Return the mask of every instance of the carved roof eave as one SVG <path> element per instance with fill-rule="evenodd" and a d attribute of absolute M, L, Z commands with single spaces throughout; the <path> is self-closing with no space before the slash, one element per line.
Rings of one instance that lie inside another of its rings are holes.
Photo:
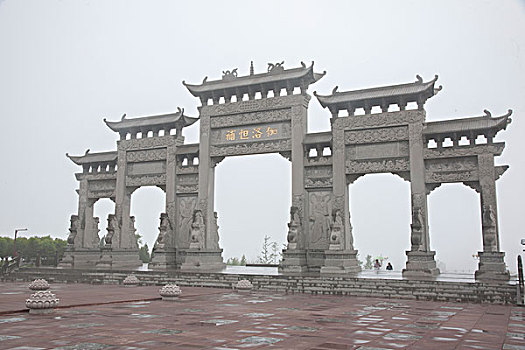
<path fill-rule="evenodd" d="M 104 119 L 104 121 L 109 128 L 116 132 L 122 132 L 130 130 L 136 130 L 154 128 L 166 129 L 190 126 L 198 120 L 198 118 L 191 117 L 184 115 L 184 110 L 180 109 L 178 112 L 169 114 L 150 116 L 129 119 L 123 118 L 119 121 L 114 122 Z"/>
<path fill-rule="evenodd" d="M 484 116 L 478 117 L 474 117 L 432 122 L 427 122 L 423 131 L 423 133 L 428 138 L 432 136 L 450 136 L 456 134 L 462 136 L 467 136 L 470 134 L 475 134 L 488 133 L 494 137 L 500 130 L 505 130 L 512 120 L 510 117 L 513 111 L 509 109 L 507 114 L 497 117 L 492 118 L 490 112 L 486 111 Z"/>
<path fill-rule="evenodd" d="M 98 163 L 109 163 L 117 161 L 117 151 L 104 152 L 94 153 L 88 153 L 89 149 L 83 156 L 70 156 L 67 152 L 66 156 L 77 165 L 89 164 Z"/>
<path fill-rule="evenodd" d="M 419 100 L 425 101 L 436 94 L 443 87 L 433 88 L 438 78 L 437 74 L 431 81 L 425 82 L 418 76 L 418 81 L 410 83 L 372 88 L 341 92 L 337 92 L 337 87 L 334 87 L 332 95 L 319 95 L 316 91 L 314 93 L 323 108 L 327 108 L 339 110 L 348 109 L 348 107 L 359 108 L 365 107 L 366 102 L 369 106 L 398 103 L 401 99 L 405 102 L 416 102 Z"/>
<path fill-rule="evenodd" d="M 220 96 L 232 96 L 241 93 L 250 93 L 249 88 L 253 87 L 255 91 L 260 91 L 263 86 L 267 90 L 272 90 L 276 87 L 281 88 L 285 88 L 289 86 L 296 86 L 309 85 L 316 82 L 326 74 L 326 70 L 322 73 L 315 73 L 313 70 L 314 62 L 308 67 L 302 67 L 290 69 L 285 69 L 278 73 L 269 72 L 233 78 L 210 81 L 205 80 L 199 85 L 189 84 L 184 81 L 182 82 L 194 97 L 208 97 L 212 99 L 213 95 Z"/>

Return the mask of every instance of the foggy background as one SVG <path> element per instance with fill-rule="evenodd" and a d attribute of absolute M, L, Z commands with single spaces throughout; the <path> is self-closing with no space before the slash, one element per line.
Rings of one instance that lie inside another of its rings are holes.
<path fill-rule="evenodd" d="M 516 272 L 516 256 L 522 249 L 519 238 L 524 238 L 524 160 L 525 60 L 525 1 L 261 1 L 194 1 L 186 3 L 172 1 L 0 0 L 0 165 L 0 235 L 12 237 L 15 228 L 29 228 L 20 235 L 49 235 L 66 239 L 70 215 L 77 212 L 77 183 L 73 173 L 82 171 L 64 155 L 82 155 L 88 147 L 93 152 L 115 150 L 117 137 L 101 120 L 119 120 L 124 112 L 128 118 L 174 112 L 181 106 L 189 116 L 197 117 L 199 103 L 180 82 L 199 84 L 206 75 L 211 80 L 221 79 L 223 70 L 238 68 L 240 76 L 248 74 L 251 59 L 257 73 L 266 72 L 268 62 L 285 62 L 286 69 L 314 60 L 316 72 L 328 71 L 325 77 L 310 87 L 309 93 L 329 94 L 336 84 L 341 91 L 412 82 L 418 73 L 427 81 L 437 74 L 444 89 L 426 103 L 427 121 L 482 115 L 485 108 L 497 116 L 515 110 L 508 130 L 499 133 L 496 141 L 505 140 L 507 147 L 497 163 L 511 166 L 497 183 L 501 247 L 511 271 Z M 284 244 L 290 204 L 291 164 L 278 154 L 227 158 L 216 169 L 216 205 L 223 259 L 244 254 L 253 261 L 261 250 L 264 235 Z M 409 244 L 410 206 L 409 183 L 396 176 L 387 174 L 364 176 L 351 185 L 351 214 L 355 243 L 362 261 L 367 254 L 388 256 L 396 270 L 403 269 Z M 481 249 L 479 194 L 461 184 L 439 186 L 429 197 L 431 246 L 448 271 L 475 271 L 478 262 L 471 256 Z M 159 215 L 164 209 L 165 194 L 156 186 L 138 189 L 131 198 L 138 231 L 151 249 L 158 231 Z M 309 108 L 309 132 L 328 131 L 330 114 L 312 97 Z M 95 204 L 95 215 L 100 217 L 100 235 L 105 234 L 107 215 L 115 210 L 109 198 Z M 183 131 L 188 144 L 198 142 L 199 122 Z"/>

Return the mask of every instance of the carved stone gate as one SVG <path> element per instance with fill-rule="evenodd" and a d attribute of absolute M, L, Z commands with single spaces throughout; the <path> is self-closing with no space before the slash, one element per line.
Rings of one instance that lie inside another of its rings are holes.
<path fill-rule="evenodd" d="M 184 84 L 192 94 L 200 99 L 199 118 L 187 117 L 182 109 L 173 114 L 127 119 L 105 123 L 120 135 L 116 152 L 90 153 L 68 157 L 84 169 L 76 176 L 80 183 L 78 215 L 72 215 L 68 250 L 62 265 L 76 268 L 93 267 L 133 267 L 139 264 L 134 232 L 134 218 L 130 216 L 130 197 L 139 186 L 157 185 L 166 192 L 166 210 L 160 217 L 159 234 L 153 250 L 154 254 L 150 269 L 216 270 L 224 267 L 218 240 L 217 214 L 214 210 L 214 167 L 227 156 L 269 153 L 278 153 L 292 162 L 292 199 L 287 245 L 280 268 L 281 273 L 318 272 L 322 274 L 357 273 L 359 269 L 354 248 L 349 208 L 349 185 L 361 176 L 370 173 L 394 173 L 411 183 L 412 220 L 410 242 L 404 276 L 434 276 L 439 273 L 430 246 L 427 201 L 428 194 L 442 183 L 463 182 L 481 194 L 483 245 L 476 279 L 509 279 L 499 246 L 495 182 L 508 167 L 494 166 L 494 157 L 501 154 L 505 143 L 493 143 L 493 137 L 510 122 L 510 113 L 494 118 L 486 111 L 485 116 L 427 123 L 424 103 L 441 89 L 434 87 L 437 77 L 425 83 L 418 75 L 416 82 L 406 84 L 338 93 L 337 86 L 330 95 L 313 94 L 331 114 L 331 131 L 307 134 L 307 114 L 310 98 L 306 89 L 325 75 L 314 72 L 312 65 L 287 70 L 279 63 L 269 65 L 267 73 L 254 74 L 252 65 L 249 76 L 237 77 L 237 70 L 225 71 L 221 80 L 208 81 L 206 77 L 200 85 Z M 100 198 L 111 198 L 115 203 L 115 213 L 108 216 L 108 234 L 98 243 L 98 218 L 93 218 L 93 205 Z M 184 144 L 181 129 L 192 124 L 200 118 L 200 144 Z M 483 144 L 475 141 L 480 134 L 487 139 Z"/>

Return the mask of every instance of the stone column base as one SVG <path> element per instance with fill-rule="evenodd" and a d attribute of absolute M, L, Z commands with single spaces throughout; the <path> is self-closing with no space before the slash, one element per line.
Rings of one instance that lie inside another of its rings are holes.
<path fill-rule="evenodd" d="M 222 249 L 215 250 L 205 249 L 190 249 L 180 249 L 176 250 L 176 256 L 177 266 L 184 271 L 219 271 L 225 268 L 226 264 L 223 262 L 222 255 Z"/>
<path fill-rule="evenodd" d="M 292 249 L 288 248 L 288 249 L 283 250 L 283 259 L 280 264 L 278 268 L 278 272 L 285 274 L 293 274 L 307 272 L 308 270 L 306 255 L 306 250 Z"/>
<path fill-rule="evenodd" d="M 321 268 L 320 273 L 323 274 L 353 274 L 357 273 L 361 271 L 357 258 L 357 250 L 335 250 L 331 249 L 325 251 L 325 259 L 324 264 Z"/>
<path fill-rule="evenodd" d="M 131 250 L 106 248 L 102 248 L 99 261 L 95 264 L 97 269 L 135 269 L 142 266 L 142 262 L 139 257 L 139 253 L 138 250 Z"/>
<path fill-rule="evenodd" d="M 94 268 L 100 257 L 100 249 L 92 250 L 83 249 L 68 248 L 58 266 L 62 268 L 80 269 L 85 268 Z"/>
<path fill-rule="evenodd" d="M 149 269 L 159 270 L 168 269 L 172 268 L 172 269 L 176 268 L 176 254 L 175 249 L 156 249 L 154 248 L 153 252 L 153 256 L 148 266 Z"/>
<path fill-rule="evenodd" d="M 505 252 L 478 252 L 479 260 L 478 269 L 475 273 L 475 279 L 478 281 L 508 281 L 510 278 L 510 274 L 505 265 L 504 260 Z"/>
<path fill-rule="evenodd" d="M 440 274 L 440 270 L 436 267 L 436 263 L 434 259 L 435 253 L 434 251 L 430 251 L 426 252 L 422 251 L 406 251 L 407 259 L 406 268 L 402 272 L 402 276 L 407 278 L 418 277 L 434 277 Z"/>

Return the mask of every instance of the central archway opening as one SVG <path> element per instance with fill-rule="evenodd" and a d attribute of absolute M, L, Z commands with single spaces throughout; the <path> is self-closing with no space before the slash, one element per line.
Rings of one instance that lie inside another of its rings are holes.
<path fill-rule="evenodd" d="M 482 250 L 481 218 L 480 205 L 480 195 L 470 188 L 460 183 L 448 183 L 440 186 L 432 192 L 428 198 L 429 208 L 430 243 L 432 248 L 436 251 L 436 260 L 441 272 L 467 274 L 472 274 L 478 267 L 477 253 Z"/>
<path fill-rule="evenodd" d="M 160 223 L 160 214 L 165 211 L 165 192 L 160 188 L 156 186 L 145 186 L 139 188 L 132 193 L 130 215 L 135 217 L 135 224 L 136 234 L 140 235 L 142 243 L 138 245 L 141 246 L 147 244 L 149 254 L 151 254 L 152 249 L 159 232 L 158 228 Z"/>
<path fill-rule="evenodd" d="M 393 174 L 367 174 L 357 179 L 349 188 L 351 223 L 353 228 L 354 246 L 359 252 L 358 259 L 366 264 L 366 256 L 370 255 L 373 259 L 380 256 L 389 258 L 383 263 L 390 262 L 396 271 L 401 271 L 406 265 L 406 251 L 410 249 L 410 234 L 411 212 L 410 183 Z"/>
<path fill-rule="evenodd" d="M 225 262 L 233 258 L 241 259 L 244 254 L 248 262 L 257 262 L 262 253 L 265 237 L 269 237 L 267 244 L 275 243 L 280 254 L 286 241 L 289 212 L 291 204 L 291 163 L 279 154 L 255 155 L 228 157 L 218 164 L 215 171 L 215 210 L 218 214 L 219 236 L 219 243 L 223 251 L 223 258 Z"/>

